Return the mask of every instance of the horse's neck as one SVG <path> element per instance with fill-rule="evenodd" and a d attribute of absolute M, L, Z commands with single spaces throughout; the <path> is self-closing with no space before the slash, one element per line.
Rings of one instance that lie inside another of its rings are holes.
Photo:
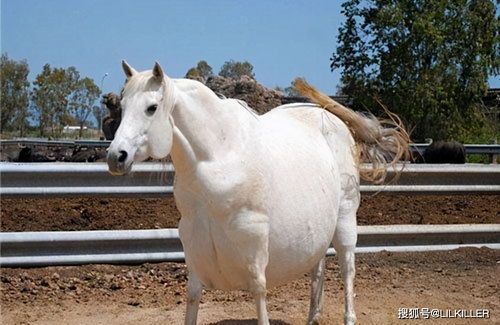
<path fill-rule="evenodd" d="M 174 139 L 171 156 L 177 171 L 194 169 L 197 163 L 204 161 L 212 161 L 224 159 L 224 156 L 241 150 L 253 124 L 256 120 L 254 115 L 247 111 L 235 101 L 219 99 L 212 91 L 200 83 L 184 80 L 175 81 L 176 89 L 176 102 L 172 115 L 174 123 Z"/>

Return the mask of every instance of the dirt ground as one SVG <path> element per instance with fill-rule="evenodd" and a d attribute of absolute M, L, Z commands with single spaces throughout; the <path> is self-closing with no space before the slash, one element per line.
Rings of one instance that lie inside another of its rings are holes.
<path fill-rule="evenodd" d="M 135 265 L 89 265 L 77 267 L 51 267 L 24 269 L 0 268 L 0 291 L 1 323 L 6 325 L 17 324 L 85 325 L 90 324 L 116 325 L 129 324 L 183 324 L 187 272 L 184 264 L 171 263 Z M 458 250 L 441 252 L 357 254 L 356 307 L 359 324 L 496 324 L 500 322 L 499 276 L 500 251 L 483 248 L 463 248 Z M 120 229 L 148 229 L 176 227 L 180 217 L 172 198 L 156 199 L 1 199 L 1 231 L 42 231 Z M 394 196 L 380 194 L 376 196 L 364 196 L 358 215 L 358 224 L 440 224 L 463 223 L 500 223 L 499 195 L 479 196 Z M 246 292 L 205 291 L 200 305 L 199 324 L 223 325 L 234 324 L 256 324 L 253 298 Z M 305 276 L 287 285 L 270 290 L 268 294 L 268 308 L 273 325 L 305 324 L 309 302 L 309 277 Z M 325 307 L 321 324 L 343 324 L 343 296 L 338 264 L 334 258 L 328 258 L 325 288 Z M 487 310 L 491 318 L 484 319 L 464 318 L 424 319 L 421 313 L 418 320 L 398 319 L 400 308 L 440 309 L 442 313 L 464 309 L 470 314 L 478 310 Z"/>
<path fill-rule="evenodd" d="M 1 215 L 1 231 L 62 231 L 85 230 L 141 229 L 173 228 L 177 227 L 180 215 L 176 208 L 173 198 L 150 199 L 94 198 L 62 199 L 0 199 Z M 358 225 L 414 224 L 454 224 L 477 223 L 500 223 L 500 195 L 472 195 L 450 196 L 426 195 L 389 195 L 379 194 L 375 196 L 362 196 L 362 200 L 358 215 Z"/>
<path fill-rule="evenodd" d="M 172 263 L 161 263 L 136 266 L 112 265 L 90 265 L 79 267 L 50 267 L 27 269 L 1 269 L 1 288 L 2 324 L 51 324 L 55 325 L 78 324 L 103 324 L 107 325 L 140 324 L 182 324 L 185 306 L 186 269 L 184 264 Z M 421 253 L 395 253 L 357 254 L 356 296 L 355 301 L 359 324 L 498 324 L 500 307 L 499 292 L 499 272 L 500 254 L 498 250 L 469 248 L 443 252 Z M 253 300 L 247 292 L 204 291 L 199 314 L 199 324 L 256 324 Z M 309 277 L 305 276 L 287 285 L 270 290 L 268 294 L 268 307 L 272 324 L 305 324 L 309 301 Z M 335 258 L 328 258 L 325 287 L 326 292 L 324 314 L 321 319 L 321 324 L 342 324 L 343 314 L 342 286 Z M 490 319 L 423 319 L 423 313 L 418 320 L 406 320 L 398 318 L 400 308 L 423 308 L 447 310 L 488 310 Z"/>

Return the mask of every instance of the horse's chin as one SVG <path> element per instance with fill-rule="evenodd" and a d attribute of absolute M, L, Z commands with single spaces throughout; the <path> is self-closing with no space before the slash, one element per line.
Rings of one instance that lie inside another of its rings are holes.
<path fill-rule="evenodd" d="M 123 176 L 127 174 L 126 172 L 121 172 L 109 171 L 110 174 L 114 176 Z"/>
<path fill-rule="evenodd" d="M 119 166 L 121 167 L 115 166 L 115 168 L 108 168 L 109 173 L 114 176 L 123 176 L 129 174 L 132 169 L 132 167 L 133 163 L 131 163 L 126 166 Z"/>

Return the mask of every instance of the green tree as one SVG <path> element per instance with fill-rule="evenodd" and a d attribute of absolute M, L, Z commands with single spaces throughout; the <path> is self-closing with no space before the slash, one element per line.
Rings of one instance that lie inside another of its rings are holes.
<path fill-rule="evenodd" d="M 241 62 L 235 62 L 234 60 L 230 60 L 225 62 L 221 68 L 219 75 L 223 77 L 235 79 L 239 79 L 241 77 L 245 75 L 251 77 L 249 78 L 255 79 L 255 75 L 253 71 L 253 65 L 247 61 Z"/>
<path fill-rule="evenodd" d="M 71 91 L 70 87 L 66 81 L 66 73 L 65 69 L 59 68 L 51 68 L 50 64 L 45 64 L 40 74 L 38 75 L 33 83 L 32 100 L 39 119 L 40 136 L 45 136 L 48 128 L 50 128 L 52 137 L 57 134 L 57 126 L 61 126 L 61 119 L 63 119 L 67 112 L 67 98 Z"/>
<path fill-rule="evenodd" d="M 29 125 L 28 118 L 30 117 L 29 110 L 29 85 L 28 78 L 29 68 L 26 60 L 18 61 L 9 59 L 7 54 L 2 54 L 0 61 L 0 88 L 1 93 L 0 102 L 1 121 L 0 128 L 2 132 L 7 131 L 11 131 L 18 130 L 20 136 L 25 136 Z"/>
<path fill-rule="evenodd" d="M 209 76 L 213 75 L 213 71 L 211 66 L 206 62 L 206 61 L 202 60 L 197 63 L 197 66 L 189 69 L 185 76 L 186 78 L 205 81 Z"/>
<path fill-rule="evenodd" d="M 201 76 L 199 71 L 194 67 L 188 70 L 185 76 L 185 78 L 197 80 L 201 80 Z"/>
<path fill-rule="evenodd" d="M 46 136 L 46 129 L 51 129 L 51 136 L 59 136 L 62 132 L 68 114 L 70 114 L 69 108 L 70 102 L 73 106 L 76 102 L 71 102 L 70 95 L 78 89 L 80 82 L 80 75 L 74 66 L 66 69 L 60 68 L 52 68 L 49 64 L 45 64 L 40 74 L 36 76 L 31 97 L 36 112 L 39 120 L 40 137 Z"/>
<path fill-rule="evenodd" d="M 300 97 L 302 96 L 293 86 L 296 80 L 297 81 L 299 79 L 305 80 L 304 79 L 303 77 L 297 77 L 291 82 L 290 86 L 289 86 L 285 88 L 279 87 L 275 87 L 275 90 L 282 92 L 286 97 Z"/>
<path fill-rule="evenodd" d="M 202 60 L 198 62 L 196 68 L 199 72 L 201 77 L 205 79 L 206 80 L 209 76 L 213 75 L 212 67 L 206 62 L 206 61 Z"/>
<path fill-rule="evenodd" d="M 92 112 L 92 108 L 95 102 L 98 98 L 101 92 L 98 86 L 96 86 L 93 80 L 89 78 L 84 78 L 79 80 L 78 80 L 73 91 L 71 95 L 71 100 L 69 106 L 69 111 L 75 118 L 77 120 L 80 127 L 79 133 L 79 137 L 82 138 L 83 127 L 87 121 L 87 119 Z"/>
<path fill-rule="evenodd" d="M 342 6 L 346 20 L 339 29 L 338 46 L 331 59 L 331 69 L 341 69 L 342 93 L 354 97 L 356 107 L 378 112 L 379 107 L 374 97 L 379 96 L 382 102 L 392 110 L 402 116 L 413 129 L 413 136 L 419 140 L 429 137 L 437 139 L 453 138 L 463 142 L 484 131 L 485 123 L 481 113 L 480 102 L 486 92 L 488 74 L 498 75 L 500 70 L 499 47 L 499 23 L 495 16 L 495 6 L 491 0 L 374 0 L 370 1 L 348 0 Z"/>
<path fill-rule="evenodd" d="M 41 73 L 37 75 L 36 79 L 33 83 L 34 87 L 31 94 L 31 98 L 33 105 L 33 109 L 38 117 L 39 133 L 41 137 L 45 137 L 46 128 L 50 126 L 54 115 L 54 111 L 51 100 L 52 94 L 49 84 L 49 78 L 52 72 L 49 64 L 45 64 L 43 68 Z"/>

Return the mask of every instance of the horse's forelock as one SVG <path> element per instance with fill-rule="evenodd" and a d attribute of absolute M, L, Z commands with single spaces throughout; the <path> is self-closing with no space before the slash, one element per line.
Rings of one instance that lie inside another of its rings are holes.
<path fill-rule="evenodd" d="M 136 74 L 127 80 L 122 91 L 122 99 L 128 96 L 133 96 L 138 93 L 145 92 L 161 92 L 161 101 L 163 106 L 170 112 L 172 111 L 175 103 L 176 92 L 173 80 L 164 75 L 164 78 L 160 80 L 154 75 L 152 70 L 148 70 Z"/>
<path fill-rule="evenodd" d="M 136 93 L 150 91 L 159 89 L 160 85 L 157 80 L 153 75 L 151 71 L 144 71 L 133 76 L 126 81 L 123 91 L 122 96 L 123 97 L 129 96 Z"/>

